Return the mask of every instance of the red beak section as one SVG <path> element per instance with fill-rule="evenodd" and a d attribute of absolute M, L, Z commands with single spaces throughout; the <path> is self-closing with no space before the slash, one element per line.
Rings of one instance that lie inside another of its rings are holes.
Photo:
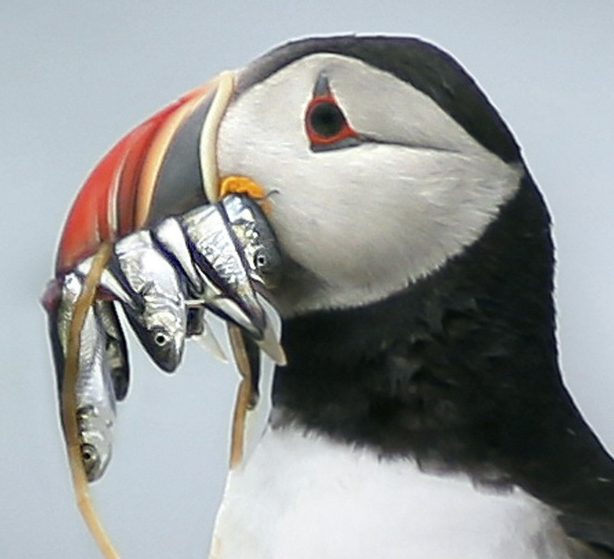
<path fill-rule="evenodd" d="M 61 237 L 56 265 L 56 274 L 62 274 L 72 269 L 82 260 L 95 253 L 101 242 L 116 240 L 165 217 L 182 213 L 206 202 L 199 152 L 201 132 L 215 93 L 215 87 L 206 85 L 190 92 L 134 129 L 107 154 L 92 172 L 81 189 L 70 211 Z"/>

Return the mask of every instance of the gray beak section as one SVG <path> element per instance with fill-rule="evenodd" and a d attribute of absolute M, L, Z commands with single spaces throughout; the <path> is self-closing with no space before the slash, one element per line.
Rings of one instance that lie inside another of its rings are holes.
<path fill-rule="evenodd" d="M 213 202 L 206 199 L 198 149 L 201 133 L 215 96 L 214 89 L 188 118 L 183 122 L 175 133 L 162 162 L 156 181 L 155 190 L 151 205 L 148 221 L 150 225 L 155 225 L 167 217 L 180 215 L 196 207 Z"/>

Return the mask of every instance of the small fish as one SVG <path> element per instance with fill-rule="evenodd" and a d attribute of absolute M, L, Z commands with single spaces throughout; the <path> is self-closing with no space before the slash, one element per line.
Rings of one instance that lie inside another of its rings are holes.
<path fill-rule="evenodd" d="M 222 205 L 235 236 L 242 250 L 243 255 L 248 266 L 248 271 L 252 279 L 266 288 L 272 288 L 278 284 L 281 265 L 281 256 L 276 238 L 258 202 L 246 196 L 234 196 L 226 196 L 222 201 Z"/>
<path fill-rule="evenodd" d="M 283 362 L 284 356 L 252 284 L 254 280 L 266 284 L 266 274 L 274 275 L 274 269 L 279 261 L 276 245 L 264 217 L 260 214 L 255 219 L 253 210 L 245 204 L 246 197 L 230 196 L 237 201 L 230 206 L 237 230 L 236 234 L 222 203 L 199 207 L 178 218 L 169 218 L 160 223 L 153 231 L 154 236 L 165 252 L 171 257 L 186 279 L 190 296 L 194 299 L 192 306 L 200 301 L 209 310 L 245 329 L 276 362 Z M 245 242 L 248 249 L 249 257 L 244 256 Z M 270 255 L 270 259 L 265 262 L 262 257 Z"/>
<path fill-rule="evenodd" d="M 224 198 L 220 205 L 232 232 L 236 245 L 244 260 L 248 273 L 256 288 L 264 288 L 264 292 L 278 285 L 280 277 L 282 258 L 277 240 L 266 218 L 258 201 L 246 196 L 231 195 Z M 255 343 L 279 365 L 284 365 L 286 361 L 285 354 L 270 323 L 266 311 L 267 323 L 261 339 L 254 338 Z M 245 338 L 244 345 L 250 348 L 252 374 L 257 385 L 257 373 L 259 369 L 259 355 L 250 341 Z"/>
<path fill-rule="evenodd" d="M 181 362 L 186 334 L 186 306 L 183 289 L 174 267 L 155 245 L 150 232 L 144 230 L 130 235 L 117 242 L 114 248 L 114 255 L 109 267 L 110 274 L 117 282 L 109 282 L 103 273 L 100 285 L 117 297 L 123 305 L 127 318 L 144 347 L 150 356 L 159 367 L 168 372 L 174 371 Z"/>
<path fill-rule="evenodd" d="M 260 338 L 266 326 L 266 316 L 256 297 L 245 262 L 241 255 L 241 249 L 229 228 L 225 216 L 218 205 L 194 209 L 181 217 L 180 221 L 190 248 L 192 257 L 211 293 L 216 293 L 213 297 L 205 291 L 201 294 L 207 306 L 246 329 L 252 336 Z"/>
<path fill-rule="evenodd" d="M 192 210 L 180 218 L 168 218 L 153 230 L 156 239 L 173 258 L 185 277 L 190 296 L 224 318 L 232 321 L 256 335 L 260 335 L 264 315 L 262 309 L 256 300 L 244 264 L 216 204 L 208 205 Z"/>
<path fill-rule="evenodd" d="M 110 460 L 112 451 L 112 432 L 116 416 L 116 401 L 107 351 L 107 336 L 101 321 L 95 312 L 93 307 L 87 310 L 81 334 L 79 360 L 79 367 L 76 384 L 76 413 L 82 460 L 88 481 L 94 481 L 100 478 L 106 469 Z M 68 345 L 69 333 L 77 299 L 82 289 L 82 280 L 77 274 L 71 273 L 60 279 L 59 293 L 55 298 L 54 305 L 46 306 L 49 313 L 49 324 L 56 367 L 57 382 L 63 409 L 62 395 L 64 378 L 64 369 Z"/>

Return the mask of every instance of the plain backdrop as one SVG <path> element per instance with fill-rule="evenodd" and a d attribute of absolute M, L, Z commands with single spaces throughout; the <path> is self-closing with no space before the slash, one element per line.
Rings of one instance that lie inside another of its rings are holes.
<path fill-rule="evenodd" d="M 518 137 L 529 165 L 552 210 L 558 255 L 557 293 L 562 362 L 568 384 L 581 409 L 609 449 L 614 450 L 614 338 L 611 331 L 614 308 L 614 102 L 614 4 L 608 0 L 575 2 L 495 1 L 337 1 L 286 2 L 65 0 L 47 1 L 0 1 L 0 223 L 2 319 L 0 323 L 0 558 L 72 559 L 99 556 L 75 507 L 58 420 L 53 373 L 46 336 L 46 321 L 38 300 L 51 271 L 60 227 L 78 188 L 96 161 L 129 129 L 186 90 L 204 82 L 223 69 L 239 67 L 278 43 L 301 36 L 347 32 L 417 35 L 432 40 L 456 56 L 483 87 Z M 173 377 L 156 371 L 132 338 L 133 382 L 129 399 L 120 407 L 114 458 L 104 480 L 93 488 L 97 505 L 124 559 L 205 558 L 226 471 L 228 428 L 236 378 L 232 368 L 218 364 L 197 347 L 189 346 L 184 364 Z"/>

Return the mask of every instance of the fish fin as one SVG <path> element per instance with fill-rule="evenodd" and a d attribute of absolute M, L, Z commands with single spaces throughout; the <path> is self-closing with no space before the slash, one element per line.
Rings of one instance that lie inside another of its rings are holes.
<path fill-rule="evenodd" d="M 278 339 L 275 331 L 268 320 L 264 330 L 263 335 L 261 339 L 254 339 L 254 341 L 262 351 L 272 359 L 278 366 L 285 366 L 287 363 L 285 352 Z"/>
<path fill-rule="evenodd" d="M 223 363 L 228 363 L 229 360 L 221 345 L 213 333 L 212 329 L 208 322 L 203 319 L 203 330 L 200 334 L 193 336 L 193 339 L 199 343 L 202 347 Z"/>

